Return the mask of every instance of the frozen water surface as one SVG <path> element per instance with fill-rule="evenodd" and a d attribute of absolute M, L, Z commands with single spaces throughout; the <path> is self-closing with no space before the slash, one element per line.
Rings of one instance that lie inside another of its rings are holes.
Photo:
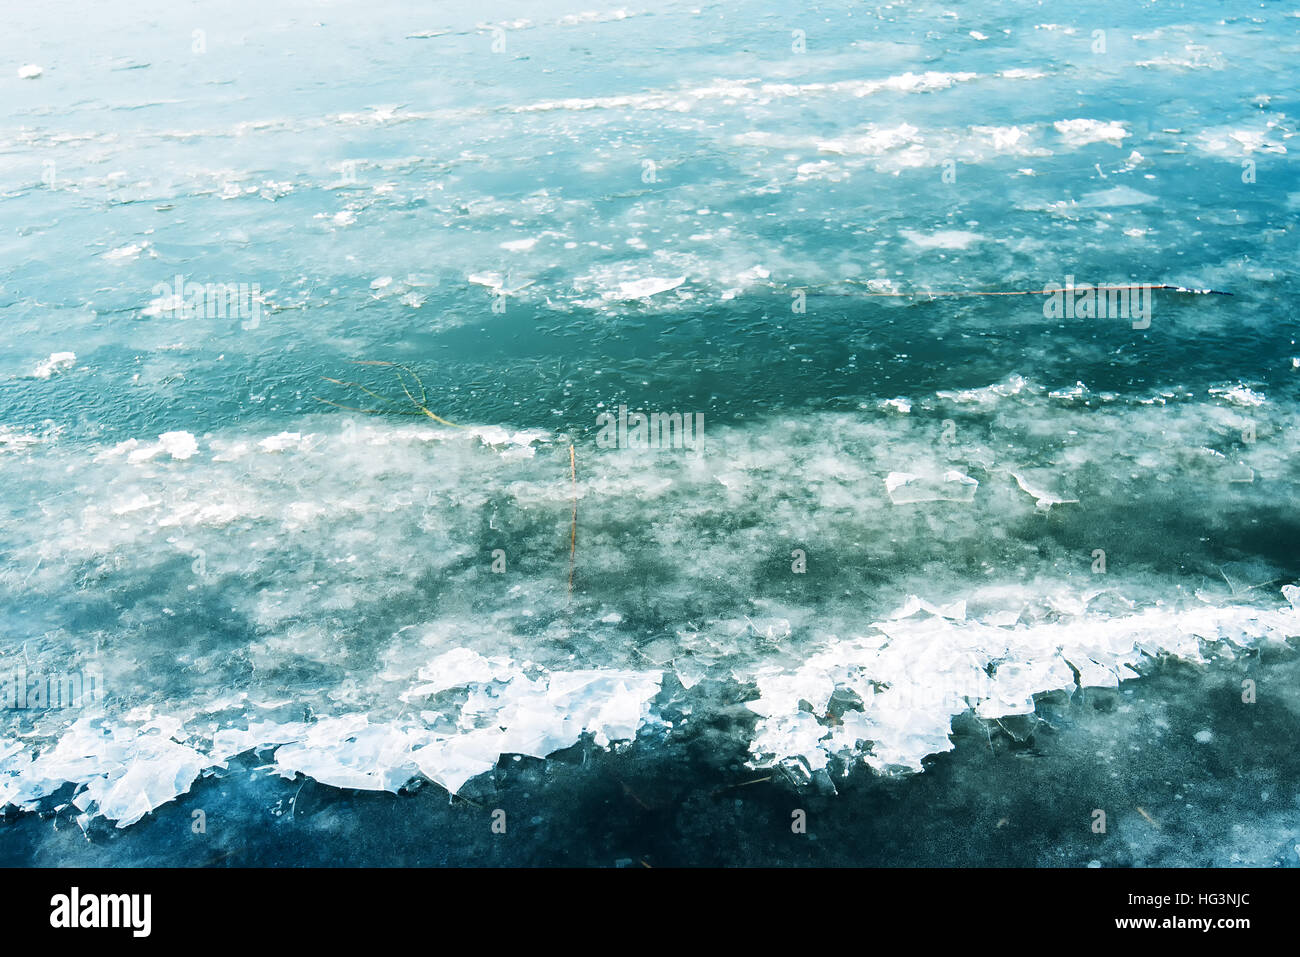
<path fill-rule="evenodd" d="M 423 5 L 236 3 L 218 19 L 171 4 L 15 7 L 4 13 L 0 158 L 0 674 L 96 683 L 79 707 L 24 700 L 0 724 L 1 857 L 20 863 L 327 863 L 464 863 L 733 863 L 1300 864 L 1298 588 L 1295 69 L 1300 19 L 1285 7 L 1086 4 L 1057 24 L 1039 6 L 686 4 L 610 10 L 558 2 Z M 1150 320 L 1045 317 L 1042 296 L 946 297 L 931 292 L 1036 290 L 1069 282 L 1219 288 L 1232 298 L 1152 291 Z M 596 417 L 630 412 L 704 418 L 692 448 L 608 448 Z M 186 851 L 173 846 L 198 807 L 227 820 L 226 836 Z M 508 848 L 485 843 L 492 807 L 528 831 Z M 819 841 L 790 844 L 789 808 L 809 808 Z M 1110 814 L 1110 834 L 1091 833 L 1093 809 Z"/>

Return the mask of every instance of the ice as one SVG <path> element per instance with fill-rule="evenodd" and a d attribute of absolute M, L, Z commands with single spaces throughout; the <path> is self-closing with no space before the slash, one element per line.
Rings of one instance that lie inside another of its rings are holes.
<path fill-rule="evenodd" d="M 1262 406 L 1267 399 L 1262 395 L 1243 385 L 1237 385 L 1230 387 L 1216 387 L 1209 390 L 1209 394 L 1221 396 L 1233 404 L 1248 408 Z"/>
<path fill-rule="evenodd" d="M 414 751 L 412 756 L 420 773 L 452 793 L 458 793 L 469 780 L 492 769 L 505 748 L 504 734 L 496 729 L 484 729 L 449 739 L 440 739 L 426 744 Z"/>
<path fill-rule="evenodd" d="M 1127 186 L 1117 186 L 1109 189 L 1091 192 L 1084 195 L 1079 202 L 1080 206 L 1092 208 L 1109 208 L 1142 205 L 1158 202 L 1158 197 Z"/>
<path fill-rule="evenodd" d="M 674 278 L 661 278 L 651 277 L 640 280 L 624 282 L 619 286 L 619 297 L 626 300 L 647 298 L 680 287 L 685 281 L 686 276 L 679 276 Z"/>
<path fill-rule="evenodd" d="M 43 69 L 39 65 L 33 64 L 27 64 L 19 67 L 17 73 L 19 79 L 35 79 L 40 77 L 43 73 Z"/>
<path fill-rule="evenodd" d="M 330 714 L 308 722 L 263 720 L 217 729 L 205 747 L 203 732 L 172 716 L 152 717 L 150 708 L 137 709 L 113 724 L 102 717 L 85 717 L 66 729 L 53 747 L 32 757 L 19 742 L 0 738 L 0 805 L 36 803 L 70 781 L 79 784 L 76 806 L 127 827 L 158 807 L 187 792 L 198 776 L 210 768 L 225 767 L 234 756 L 256 749 L 273 749 L 275 768 L 286 778 L 301 774 L 332 787 L 396 792 L 420 774 L 456 793 L 472 778 L 493 768 L 501 755 L 516 753 L 544 757 L 590 734 L 598 747 L 635 738 L 663 681 L 661 672 L 600 669 L 549 672 L 539 668 L 537 678 L 528 677 L 521 666 L 505 656 L 489 660 L 468 649 L 454 648 L 431 661 L 418 676 L 437 679 L 413 688 L 401 698 L 432 697 L 454 688 L 470 690 L 455 730 L 434 729 L 417 718 L 375 721 L 365 713 Z"/>
<path fill-rule="evenodd" d="M 1300 588 L 1293 584 L 1287 584 L 1282 587 L 1281 592 L 1296 612 L 1300 615 Z"/>
<path fill-rule="evenodd" d="M 52 749 L 42 752 L 14 776 L 12 763 L 4 769 L 11 775 L 5 801 L 15 803 L 31 802 L 54 792 L 67 780 L 85 784 L 75 802 L 83 810 L 93 805 L 95 813 L 115 822 L 118 828 L 128 827 L 157 807 L 188 791 L 195 778 L 213 762 L 194 750 L 172 739 L 177 730 L 176 723 L 145 724 L 137 729 L 108 726 L 88 715 L 71 726 Z"/>
<path fill-rule="evenodd" d="M 505 281 L 502 274 L 494 272 L 487 272 L 483 273 L 472 273 L 467 276 L 467 280 L 471 283 L 484 286 L 494 290 L 498 290 L 502 289 Z"/>
<path fill-rule="evenodd" d="M 863 761 L 879 770 L 921 770 L 923 758 L 952 748 L 948 735 L 952 717 L 970 707 L 981 720 L 1036 713 L 1036 695 L 1084 687 L 1113 687 L 1137 674 L 1142 663 L 1168 653 L 1194 661 L 1201 661 L 1200 642 L 1250 643 L 1300 636 L 1300 618 L 1286 611 L 1240 607 L 1177 611 L 1153 608 L 1116 618 L 1094 617 L 1085 612 L 1070 620 L 1005 628 L 933 614 L 915 619 L 923 601 L 912 597 L 904 607 L 905 615 L 871 625 L 884 639 L 864 636 L 845 641 L 830 639 L 793 672 L 770 668 L 755 679 L 760 696 L 746 706 L 761 716 L 750 748 L 758 768 L 794 758 L 815 771 L 833 756 Z M 837 719 L 826 710 L 836 688 L 849 690 L 863 702 L 861 711 L 847 711 Z"/>
<path fill-rule="evenodd" d="M 129 440 L 127 461 L 134 465 L 149 462 L 160 454 L 167 453 L 173 460 L 183 460 L 191 458 L 198 452 L 197 442 L 191 433 L 182 430 L 160 434 L 156 444 L 141 446 L 134 440 Z"/>
<path fill-rule="evenodd" d="M 50 354 L 49 358 L 40 362 L 35 366 L 30 374 L 32 378 L 41 379 L 49 379 L 55 372 L 62 372 L 72 368 L 76 361 L 76 354 L 72 352 L 58 352 Z"/>
<path fill-rule="evenodd" d="M 1026 473 L 1021 471 L 1012 471 L 1011 474 L 1020 488 L 1036 500 L 1036 509 L 1047 513 L 1053 505 L 1066 504 L 1077 504 L 1079 500 L 1072 498 L 1064 498 L 1059 494 L 1047 490 L 1045 486 L 1053 477 L 1049 473 L 1045 475 L 1039 471 Z"/>
<path fill-rule="evenodd" d="M 311 725 L 301 740 L 282 745 L 275 752 L 276 767 L 283 776 L 292 777 L 299 772 L 322 783 L 342 788 L 396 791 L 416 775 L 418 768 L 411 754 L 412 746 L 421 739 L 407 730 L 384 725 L 372 725 L 364 714 L 334 718 L 323 718 Z"/>
<path fill-rule="evenodd" d="M 1032 149 L 1029 144 L 1031 133 L 1027 127 L 1020 126 L 989 127 L 985 126 L 974 126 L 971 131 L 988 138 L 997 153 L 1013 155 L 1032 155 L 1044 151 Z"/>
<path fill-rule="evenodd" d="M 473 683 L 482 683 L 498 680 L 506 680 L 514 675 L 513 662 L 507 658 L 497 657 L 490 660 L 468 648 L 456 648 L 441 655 L 419 670 L 419 677 L 426 682 L 406 692 L 407 697 L 434 695 L 444 690 Z"/>
<path fill-rule="evenodd" d="M 218 58 L 51 56 L 38 4 L 17 4 L 13 69 L 40 55 L 51 79 L 8 84 L 1 135 L 12 167 L 0 215 L 17 248 L 0 294 L 11 350 L 0 420 L 5 493 L 0 535 L 0 669 L 103 670 L 109 694 L 87 726 L 74 708 L 7 713 L 0 753 L 0 800 L 45 812 L 75 796 L 92 840 L 105 820 L 142 822 L 132 846 L 150 841 L 149 808 L 226 789 L 201 777 L 269 765 L 299 780 L 260 780 L 257 793 L 293 795 L 304 775 L 341 787 L 392 790 L 426 779 L 467 794 L 518 783 L 494 772 L 504 754 L 545 756 L 580 741 L 640 741 L 628 761 L 705 751 L 729 775 L 739 761 L 806 772 L 915 773 L 980 721 L 1030 728 L 1045 699 L 1074 694 L 1088 733 L 1160 712 L 1179 716 L 1206 690 L 1196 662 L 1270 672 L 1300 620 L 1300 589 L 1286 534 L 1299 489 L 1298 349 L 1288 315 L 1296 240 L 1291 59 L 1295 20 L 1271 5 L 1226 20 L 1153 5 L 1137 20 L 1035 26 L 1015 9 L 990 18 L 962 5 L 822 13 L 774 32 L 770 15 L 718 17 L 699 5 L 611 10 L 582 4 L 482 14 L 448 9 L 386 29 L 363 5 L 331 5 L 330 16 L 284 20 L 288 46 L 358 66 L 365 90 L 326 83 L 292 96 L 303 76 L 265 61 L 265 43 L 222 43 Z M 1069 276 L 1229 289 L 1235 298 L 1158 292 L 1151 330 L 1120 321 L 1046 319 L 1037 296 L 924 297 L 926 291 L 1026 291 Z M 631 409 L 704 413 L 709 435 L 704 455 L 632 454 L 595 447 L 593 417 L 625 401 Z M 267 309 L 258 329 L 218 317 L 179 319 L 154 290 L 181 272 L 189 282 L 260 284 Z M 412 412 L 390 371 L 353 360 L 399 361 L 420 373 L 436 416 L 364 414 L 372 399 L 323 379 L 361 380 Z M 989 755 L 978 732 L 940 787 L 987 795 L 975 769 L 999 760 L 996 787 L 1009 786 L 1025 756 Z M 188 37 L 187 7 L 159 5 L 161 35 Z M 73 845 L 46 826 L 32 859 L 54 861 Z M 1085 788 L 1124 768 L 1084 756 L 1077 783 Z M 108 17 L 102 46 L 130 53 L 126 25 Z M 1210 728 L 1216 758 L 1228 732 L 1206 715 L 1180 735 Z M 1089 55 L 1092 27 L 1106 27 L 1109 56 Z M 1062 731 L 1038 739 L 1044 753 L 1081 740 Z M 791 54 L 792 28 L 807 28 L 807 55 Z M 508 31 L 505 56 L 489 56 L 495 26 Z"/>
<path fill-rule="evenodd" d="M 1074 687 L 1073 672 L 1063 658 L 1058 655 L 1046 659 L 1026 662 L 1013 661 L 996 665 L 991 686 L 974 710 L 979 717 L 993 719 L 1014 715 L 1033 714 L 1035 709 L 1034 693 Z"/>
<path fill-rule="evenodd" d="M 299 446 L 303 441 L 303 436 L 299 433 L 283 432 L 274 436 L 269 436 L 258 443 L 259 448 L 269 452 L 281 451 Z"/>
<path fill-rule="evenodd" d="M 1056 121 L 1054 125 L 1056 129 L 1071 147 L 1077 147 L 1097 142 L 1103 142 L 1120 147 L 1124 138 L 1129 134 L 1121 122 L 1079 118 L 1075 119 Z"/>
<path fill-rule="evenodd" d="M 909 595 L 901 607 L 888 616 L 888 620 L 897 620 L 910 617 L 923 610 L 930 615 L 959 621 L 965 619 L 967 603 L 964 599 L 957 600 L 946 606 L 937 606 L 915 595 Z"/>
<path fill-rule="evenodd" d="M 198 775 L 245 756 L 340 787 L 397 790 L 421 776 L 451 789 L 470 788 L 506 754 L 549 755 L 585 737 L 600 745 L 636 738 L 670 706 L 698 716 L 742 712 L 730 742 L 760 765 L 814 770 L 857 761 L 882 774 L 914 772 L 947 747 L 954 715 L 1028 715 L 1041 694 L 1120 685 L 1164 655 L 1194 661 L 1294 635 L 1300 592 L 1269 565 L 1240 571 L 1183 539 L 1185 570 L 1113 561 L 1100 588 L 1085 547 L 1040 536 L 1027 503 L 1084 500 L 1102 526 L 1150 495 L 1198 529 L 1212 528 L 1243 508 L 1206 444 L 1239 434 L 1241 411 L 1202 390 L 1163 391 L 1164 404 L 1071 391 L 1074 375 L 1045 383 L 1013 375 L 912 390 L 908 415 L 872 400 L 847 411 L 773 414 L 710 427 L 709 455 L 638 457 L 593 451 L 582 438 L 523 424 L 437 426 L 415 419 L 308 414 L 260 427 L 24 443 L 11 482 L 43 503 L 39 526 L 10 526 L 8 587 L 58 610 L 88 577 L 136 598 L 85 636 L 25 634 L 29 654 L 59 659 L 70 645 L 108 648 L 106 685 L 133 689 L 128 700 L 107 699 L 94 736 L 73 728 L 77 715 L 51 710 L 32 734 L 0 749 L 0 783 L 7 801 L 31 808 L 71 780 L 90 815 L 103 805 L 125 821 L 183 792 Z M 1281 401 L 1251 407 L 1259 438 L 1233 453 L 1284 489 L 1298 439 Z M 786 579 L 794 548 L 806 549 L 808 573 L 853 576 L 814 603 L 772 587 L 772 568 Z M 567 590 L 572 503 L 580 499 L 573 598 Z M 491 571 L 495 548 L 507 552 L 505 574 Z M 135 752 L 147 761 L 119 788 Z M 955 437 L 944 442 L 940 423 L 959 418 Z M 570 478 L 569 441 L 577 446 L 577 480 Z M 143 732 L 160 715 L 182 723 Z M 61 482 L 65 496 L 38 492 Z"/>
<path fill-rule="evenodd" d="M 1272 123 L 1263 128 L 1247 129 L 1222 126 L 1199 130 L 1196 140 L 1202 151 L 1208 154 L 1233 159 L 1259 152 L 1282 154 L 1287 152 L 1286 146 L 1273 136 Z"/>
<path fill-rule="evenodd" d="M 914 244 L 923 249 L 963 250 L 985 238 L 978 234 L 970 231 L 956 230 L 945 230 L 936 232 L 932 234 L 923 234 L 913 230 L 902 230 L 901 234 Z"/>
<path fill-rule="evenodd" d="M 1005 381 L 983 387 L 959 390 L 940 390 L 935 394 L 940 398 L 963 404 L 974 404 L 980 406 L 990 406 L 996 404 L 1006 397 L 1018 395 L 1028 387 L 1028 381 L 1018 374 L 1012 373 Z"/>
<path fill-rule="evenodd" d="M 274 721 L 252 721 L 247 728 L 226 728 L 219 730 L 213 735 L 211 748 L 208 753 L 210 759 L 215 762 L 224 763 L 238 754 L 302 739 L 308 730 L 306 722 L 291 722 L 282 724 Z"/>
<path fill-rule="evenodd" d="M 140 243 L 131 243 L 118 247 L 103 254 L 103 258 L 109 261 L 124 262 L 136 259 L 141 253 L 150 246 L 147 240 Z"/>
<path fill-rule="evenodd" d="M 890 472 L 885 479 L 886 490 L 893 504 L 912 504 L 936 501 L 972 502 L 979 483 L 975 479 L 955 470 L 947 470 L 940 479 L 899 472 Z"/>

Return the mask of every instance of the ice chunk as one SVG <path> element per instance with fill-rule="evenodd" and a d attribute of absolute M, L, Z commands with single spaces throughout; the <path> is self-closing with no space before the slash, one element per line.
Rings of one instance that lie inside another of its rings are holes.
<path fill-rule="evenodd" d="M 65 371 L 73 367 L 77 358 L 75 352 L 57 352 L 50 355 L 48 359 L 41 361 L 35 366 L 30 374 L 32 378 L 43 379 L 49 379 L 54 373 Z"/>
<path fill-rule="evenodd" d="M 447 689 L 501 680 L 508 680 L 518 673 L 509 658 L 487 658 L 469 649 L 456 648 L 439 656 L 418 671 L 418 675 L 425 683 L 413 688 L 403 695 L 403 700 L 437 694 Z"/>
<path fill-rule="evenodd" d="M 275 764 L 282 776 L 291 778 L 301 773 L 325 784 L 343 788 L 396 791 L 416 774 L 417 767 L 411 753 L 413 744 L 420 741 L 419 735 L 409 736 L 407 731 L 389 725 L 371 725 L 366 715 L 350 715 L 345 717 L 321 719 L 311 726 L 301 741 L 285 744 L 276 750 Z"/>
<path fill-rule="evenodd" d="M 902 606 L 889 616 L 892 621 L 910 617 L 923 610 L 931 615 L 960 621 L 966 618 L 966 602 L 963 598 L 956 600 L 945 606 L 937 606 L 914 595 L 909 595 Z"/>
<path fill-rule="evenodd" d="M 459 792 L 470 779 L 494 768 L 500 756 L 506 749 L 503 733 L 498 729 L 483 729 L 478 731 L 432 742 L 414 751 L 412 756 L 421 773 L 453 794 Z M 519 753 L 529 753 L 526 749 Z"/>
<path fill-rule="evenodd" d="M 281 724 L 271 721 L 251 722 L 246 729 L 232 728 L 221 729 L 214 734 L 209 756 L 213 762 L 225 762 L 236 755 L 249 751 L 301 739 L 309 726 L 304 721 Z"/>
<path fill-rule="evenodd" d="M 1221 396 L 1228 401 L 1234 404 L 1245 407 L 1257 407 L 1263 405 L 1267 399 L 1261 394 L 1254 391 L 1244 385 L 1237 385 L 1230 387 L 1216 387 L 1208 389 L 1211 395 Z"/>
<path fill-rule="evenodd" d="M 1046 490 L 1045 486 L 1047 477 L 1040 472 L 1012 471 L 1010 473 L 1020 488 L 1035 499 L 1037 510 L 1047 512 L 1053 505 L 1064 504 L 1077 504 L 1079 500 L 1072 498 L 1064 498 L 1060 494 Z"/>
<path fill-rule="evenodd" d="M 648 298 L 657 294 L 677 288 L 685 282 L 685 275 L 673 278 L 664 278 L 652 277 L 639 280 L 621 282 L 619 290 L 619 297 L 625 300 Z"/>
<path fill-rule="evenodd" d="M 976 706 L 976 714 L 983 718 L 997 718 L 1013 715 L 1031 714 L 1035 711 L 1034 694 L 1042 692 L 1074 687 L 1074 672 L 1065 660 L 1058 655 L 1045 660 L 1008 662 L 997 667 L 992 686 L 987 697 Z"/>
<path fill-rule="evenodd" d="M 1096 142 L 1103 142 L 1120 147 L 1124 138 L 1130 135 L 1121 123 L 1116 121 L 1103 121 L 1081 118 L 1077 119 L 1055 121 L 1054 126 L 1070 147 L 1078 147 Z"/>
<path fill-rule="evenodd" d="M 963 250 L 975 243 L 980 241 L 985 237 L 975 232 L 959 230 L 940 230 L 928 235 L 912 230 L 902 230 L 901 234 L 915 245 L 923 249 Z"/>
<path fill-rule="evenodd" d="M 104 253 L 103 258 L 109 261 L 118 262 L 133 260 L 150 245 L 148 241 L 127 244 Z"/>
<path fill-rule="evenodd" d="M 968 502 L 972 501 L 979 483 L 975 479 L 955 470 L 948 470 L 941 479 L 925 478 L 910 473 L 890 472 L 885 480 L 886 490 L 893 504 L 911 504 L 935 501 Z"/>
<path fill-rule="evenodd" d="M 138 447 L 130 450 L 127 459 L 130 464 L 138 464 L 149 461 L 161 453 L 166 452 L 175 460 L 186 460 L 198 452 L 197 442 L 191 433 L 184 431 L 175 431 L 160 434 L 158 444 Z"/>
<path fill-rule="evenodd" d="M 1293 584 L 1282 585 L 1281 592 L 1296 612 L 1300 614 L 1300 588 Z"/>
<path fill-rule="evenodd" d="M 1005 381 L 980 388 L 957 390 L 941 390 L 935 393 L 937 397 L 961 403 L 967 403 L 985 406 L 994 404 L 1002 398 L 1020 394 L 1026 390 L 1029 385 L 1028 381 L 1018 374 L 1012 374 Z"/>
<path fill-rule="evenodd" d="M 282 432 L 277 435 L 269 436 L 258 443 L 258 447 L 267 452 L 276 452 L 299 447 L 303 441 L 303 434 L 296 432 Z"/>
<path fill-rule="evenodd" d="M 67 729 L 54 747 L 41 752 L 23 771 L 20 787 L 10 792 L 7 798 L 31 801 L 55 792 L 66 780 L 86 784 L 74 803 L 83 810 L 93 805 L 99 815 L 116 822 L 118 827 L 127 827 L 157 807 L 188 791 L 192 783 L 213 761 L 194 750 L 171 739 L 180 732 L 180 723 L 174 719 L 136 728 L 107 726 L 93 716 L 84 716 Z"/>

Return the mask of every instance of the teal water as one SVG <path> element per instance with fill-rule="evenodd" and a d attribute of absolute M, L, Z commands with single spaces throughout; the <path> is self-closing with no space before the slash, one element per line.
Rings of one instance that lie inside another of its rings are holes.
<path fill-rule="evenodd" d="M 104 700 L 72 708 L 8 707 L 0 733 L 1 854 L 10 863 L 324 863 L 318 853 L 366 863 L 617 863 L 925 863 L 988 863 L 1011 864 L 1298 864 L 1294 683 L 1297 400 L 1295 68 L 1300 13 L 1284 4 L 1004 5 L 674 4 L 622 9 L 547 3 L 307 3 L 31 5 L 5 11 L 0 45 L 0 534 L 0 674 L 97 676 Z M 1067 281 L 1222 289 L 1231 297 L 1156 290 L 1148 328 L 1119 318 L 1046 319 L 1042 297 L 932 297 L 925 292 L 1035 290 Z M 704 416 L 698 450 L 602 448 L 596 417 L 619 409 Z M 264 856 L 165 847 L 200 807 Z M 176 281 L 237 286 L 239 315 L 181 315 L 168 299 Z M 789 808 L 815 809 L 823 851 L 791 841 Z M 491 844 L 490 809 L 531 824 L 513 844 Z M 427 856 L 393 852 L 392 834 L 433 834 Z M 1117 824 L 1102 835 L 1089 827 L 1099 807 Z M 873 837 L 847 838 L 865 816 Z"/>

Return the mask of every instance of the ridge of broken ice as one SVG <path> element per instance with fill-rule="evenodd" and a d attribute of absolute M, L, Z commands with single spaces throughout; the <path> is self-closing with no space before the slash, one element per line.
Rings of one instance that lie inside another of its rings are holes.
<path fill-rule="evenodd" d="M 949 734 L 953 717 L 972 709 L 981 720 L 1035 713 L 1035 695 L 1093 687 L 1117 687 L 1121 681 L 1138 676 L 1142 662 L 1166 653 L 1192 662 L 1202 662 L 1202 644 L 1226 643 L 1247 649 L 1262 641 L 1300 637 L 1300 589 L 1288 584 L 1282 590 L 1291 607 L 1222 606 L 1174 610 L 1161 606 L 1114 618 L 1093 617 L 1007 626 L 997 614 L 984 621 L 966 620 L 964 605 L 937 607 L 912 596 L 893 618 L 872 623 L 867 633 L 842 640 L 832 636 L 792 672 L 774 666 L 760 671 L 755 682 L 760 694 L 746 705 L 760 716 L 750 748 L 753 767 L 785 766 L 805 776 L 826 769 L 833 757 L 862 762 L 881 772 L 922 771 L 924 758 L 953 749 Z M 837 694 L 862 704 L 838 712 L 830 706 Z"/>
<path fill-rule="evenodd" d="M 173 737 L 112 710 L 79 727 L 69 711 L 42 712 L 32 733 L 0 745 L 0 789 L 21 808 L 72 778 L 105 813 L 127 822 L 249 748 L 274 750 L 273 767 L 350 787 L 395 788 L 416 775 L 457 789 L 504 753 L 541 753 L 590 733 L 613 741 L 634 733 L 653 708 L 662 667 L 669 695 L 746 697 L 731 681 L 768 699 L 753 739 L 757 762 L 796 761 L 807 769 L 859 750 L 880 770 L 915 768 L 925 755 L 947 749 L 953 708 L 985 715 L 1028 713 L 1036 693 L 1129 678 L 1147 654 L 1195 655 L 1199 641 L 1270 638 L 1294 631 L 1295 611 L 1247 608 L 1287 580 L 1279 573 L 1205 565 L 1186 575 L 1127 561 L 1109 569 L 1106 599 L 1092 602 L 1088 550 L 1033 538 L 1033 510 L 1077 497 L 1102 513 L 1130 507 L 1131 495 L 1165 496 L 1193 487 L 1198 522 L 1240 508 L 1233 463 L 1289 488 L 1297 434 L 1280 397 L 1249 409 L 1258 441 L 1235 445 L 1247 412 L 1216 395 L 1171 392 L 1157 409 L 1136 398 L 1090 404 L 1053 397 L 1048 386 L 1011 375 L 996 384 L 908 396 L 908 414 L 870 404 L 852 412 L 787 413 L 711 429 L 708 456 L 631 457 L 579 445 L 576 477 L 566 448 L 539 430 L 309 415 L 260 431 L 233 429 L 121 443 L 38 442 L 0 428 L 0 447 L 22 449 L 12 480 L 29 492 L 60 481 L 68 494 L 42 499 L 43 523 L 8 528 L 9 567 L 0 573 L 13 595 L 58 609 L 84 577 L 128 591 L 148 582 L 148 597 L 118 609 L 119 619 L 82 634 L 12 634 L 37 661 L 87 660 L 103 644 L 106 683 L 182 723 Z M 811 573 L 856 560 L 890 568 L 884 587 L 791 604 L 772 601 L 763 565 L 805 547 Z M 643 597 L 608 581 L 650 569 L 659 590 L 657 635 L 635 640 Z M 211 695 L 246 684 L 249 696 L 293 699 L 280 712 L 249 703 L 211 711 Z M 432 622 L 393 622 L 393 611 L 425 602 L 436 579 L 442 601 Z M 954 552 L 977 568 L 999 563 L 1025 577 L 998 582 L 947 568 Z M 575 597 L 566 592 L 573 499 L 581 501 Z M 202 630 L 214 595 L 239 629 L 217 637 Z M 937 675 L 959 686 L 945 708 L 921 698 Z M 890 670 L 909 646 L 931 649 L 911 677 Z M 667 560 L 690 550 L 723 588 Z M 916 497 L 932 485 L 964 502 L 929 506 Z M 486 584 L 500 587 L 488 608 L 461 604 Z M 263 686 L 304 666 L 321 680 Z M 507 551 L 508 572 L 488 579 L 496 547 Z M 643 544 L 631 554 L 625 544 L 633 529 Z M 720 535 L 718 514 L 738 519 Z"/>
<path fill-rule="evenodd" d="M 221 728 L 205 744 L 202 730 L 187 730 L 181 717 L 138 715 L 139 723 L 92 714 L 81 717 L 49 745 L 26 748 L 23 742 L 0 736 L 0 810 L 9 805 L 32 808 L 70 782 L 80 786 L 72 802 L 84 812 L 114 821 L 119 829 L 131 825 L 156 808 L 187 792 L 201 773 L 225 766 L 234 755 L 261 748 L 274 749 L 274 768 L 287 779 L 300 774 L 334 787 L 395 792 L 421 775 L 456 794 L 472 778 L 492 769 L 504 753 L 543 757 L 576 743 L 587 733 L 599 747 L 635 737 L 661 685 L 661 672 L 600 669 L 561 671 L 522 667 L 507 657 L 488 658 L 459 647 L 434 658 L 419 673 L 426 683 L 412 688 L 405 697 L 429 700 L 450 689 L 469 693 L 448 727 L 431 728 L 421 717 L 374 723 L 364 712 L 322 717 L 310 722 L 247 721 L 246 727 Z"/>

